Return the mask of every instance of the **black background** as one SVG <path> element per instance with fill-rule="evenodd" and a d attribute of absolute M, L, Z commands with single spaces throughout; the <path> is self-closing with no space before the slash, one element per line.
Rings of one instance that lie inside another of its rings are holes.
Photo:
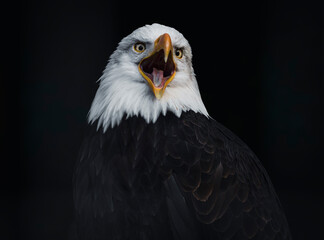
<path fill-rule="evenodd" d="M 15 2 L 9 7 L 2 7 L 2 33 L 1 96 L 1 136 L 3 140 L 1 146 L 1 211 L 0 215 L 1 239 L 66 239 L 73 217 L 72 186 L 71 182 L 74 165 L 86 125 L 86 117 L 98 86 L 96 80 L 100 77 L 109 57 L 121 39 L 140 26 L 157 22 L 174 27 L 184 34 L 193 49 L 193 63 L 203 100 L 211 116 L 229 128 L 244 140 L 260 158 L 271 178 L 284 207 L 294 239 L 319 239 L 323 234 L 323 198 L 324 124 L 323 42 L 323 1 L 243 1 L 237 2 L 229 1 L 206 4 L 201 1 L 188 1 L 184 3 L 169 1 L 146 2 L 142 1 L 61 1 L 35 0 Z"/>

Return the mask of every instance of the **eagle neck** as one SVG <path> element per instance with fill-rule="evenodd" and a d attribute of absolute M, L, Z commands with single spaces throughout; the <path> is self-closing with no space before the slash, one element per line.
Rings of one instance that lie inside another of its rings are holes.
<path fill-rule="evenodd" d="M 109 63 L 100 80 L 100 84 L 93 102 L 88 116 L 88 120 L 91 124 L 98 120 L 98 128 L 102 126 L 105 132 L 108 127 L 113 127 L 118 126 L 124 117 L 128 118 L 135 116 L 142 117 L 148 123 L 155 123 L 159 116 L 165 116 L 167 112 L 171 112 L 179 118 L 183 112 L 191 111 L 202 114 L 208 117 L 207 111 L 202 101 L 195 77 L 192 74 L 188 79 L 188 75 L 180 74 L 176 75 L 173 81 L 168 85 L 162 98 L 157 100 L 146 82 L 140 75 L 136 80 L 134 77 L 138 72 L 137 68 L 133 69 L 125 66 L 121 63 L 116 64 Z"/>

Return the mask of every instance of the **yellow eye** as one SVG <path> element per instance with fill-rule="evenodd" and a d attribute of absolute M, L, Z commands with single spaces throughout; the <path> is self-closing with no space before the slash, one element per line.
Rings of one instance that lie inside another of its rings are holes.
<path fill-rule="evenodd" d="M 136 43 L 134 46 L 134 50 L 139 53 L 141 53 L 145 51 L 146 47 L 144 43 Z"/>
<path fill-rule="evenodd" d="M 183 53 L 182 49 L 176 49 L 175 52 L 175 56 L 180 59 L 183 57 Z"/>

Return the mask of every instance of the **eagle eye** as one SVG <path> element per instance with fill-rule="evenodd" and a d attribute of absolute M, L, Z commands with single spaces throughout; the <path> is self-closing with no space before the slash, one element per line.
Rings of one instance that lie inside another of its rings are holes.
<path fill-rule="evenodd" d="M 136 52 L 141 53 L 145 51 L 146 47 L 144 43 L 139 42 L 139 43 L 134 44 L 134 46 L 133 47 Z"/>
<path fill-rule="evenodd" d="M 181 59 L 183 56 L 183 50 L 181 49 L 176 49 L 175 52 L 175 56 L 179 59 Z"/>

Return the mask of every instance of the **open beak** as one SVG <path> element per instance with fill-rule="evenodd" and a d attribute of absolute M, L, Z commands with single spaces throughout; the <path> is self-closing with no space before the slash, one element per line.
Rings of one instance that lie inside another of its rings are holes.
<path fill-rule="evenodd" d="M 154 94 L 157 99 L 161 99 L 164 93 L 166 87 L 173 79 L 175 75 L 176 71 L 175 72 L 176 66 L 173 59 L 173 49 L 171 41 L 169 34 L 165 33 L 156 39 L 154 43 L 154 48 L 152 52 L 145 58 L 139 63 L 138 68 L 142 76 L 146 79 Z"/>

